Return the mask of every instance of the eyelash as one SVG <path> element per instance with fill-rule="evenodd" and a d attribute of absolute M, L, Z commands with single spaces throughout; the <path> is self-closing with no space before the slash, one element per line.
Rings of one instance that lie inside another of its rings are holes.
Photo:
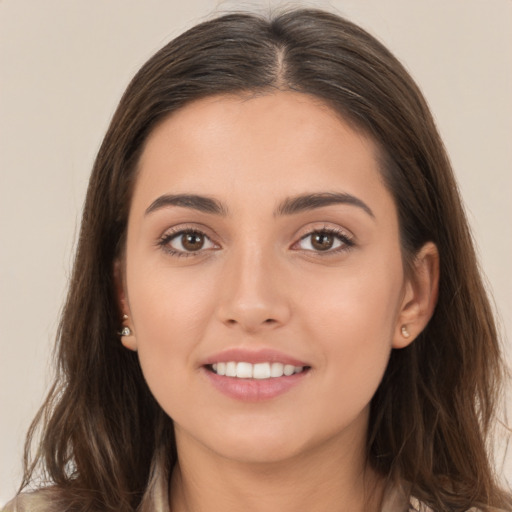
<path fill-rule="evenodd" d="M 311 253 L 323 257 L 329 256 L 350 250 L 355 244 L 352 238 L 343 230 L 329 227 L 324 227 L 320 229 L 315 229 L 303 236 L 291 246 L 293 247 L 309 237 L 316 234 L 329 235 L 333 236 L 341 242 L 341 246 L 334 249 L 328 249 L 324 251 L 318 250 L 301 249 L 304 252 Z M 202 231 L 195 228 L 186 228 L 171 232 L 166 232 L 158 241 L 157 245 L 170 255 L 176 257 L 193 257 L 199 255 L 209 249 L 200 249 L 196 251 L 183 251 L 174 249 L 169 245 L 172 240 L 184 235 L 199 235 L 210 241 L 210 243 L 214 244 L 210 237 Z"/>
<path fill-rule="evenodd" d="M 340 246 L 334 249 L 328 249 L 324 251 L 318 250 L 317 251 L 311 250 L 303 250 L 304 252 L 313 253 L 316 255 L 323 257 L 327 257 L 348 251 L 355 245 L 354 241 L 344 230 L 337 228 L 325 227 L 313 230 L 301 237 L 299 241 L 293 244 L 294 246 L 306 239 L 316 234 L 329 235 L 333 236 L 341 242 Z"/>
<path fill-rule="evenodd" d="M 169 245 L 171 241 L 180 237 L 184 235 L 196 235 L 203 236 L 207 240 L 211 242 L 211 238 L 202 231 L 196 228 L 186 228 L 182 229 L 178 229 L 177 231 L 166 232 L 158 241 L 157 245 L 160 247 L 168 254 L 175 257 L 191 257 L 196 256 L 202 253 L 205 249 L 200 249 L 197 251 L 183 251 L 174 249 Z"/>

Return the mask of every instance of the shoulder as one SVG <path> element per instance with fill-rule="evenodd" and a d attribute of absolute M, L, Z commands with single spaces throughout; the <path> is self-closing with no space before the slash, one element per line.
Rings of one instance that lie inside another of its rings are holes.
<path fill-rule="evenodd" d="M 5 505 L 1 512 L 58 512 L 52 505 L 52 495 L 54 494 L 51 489 L 43 489 L 37 491 L 22 493 L 15 497 L 15 498 Z"/>
<path fill-rule="evenodd" d="M 506 510 L 505 509 L 492 507 L 488 507 L 484 510 L 486 510 L 486 512 L 511 512 Z M 482 509 L 475 507 L 473 507 L 466 512 L 482 512 Z"/>
<path fill-rule="evenodd" d="M 409 512 L 435 512 L 434 510 L 413 497 L 410 500 L 410 505 Z M 485 509 L 486 512 L 508 512 L 505 510 L 487 506 Z M 483 512 L 483 509 L 476 507 L 472 507 L 465 512 Z"/>
<path fill-rule="evenodd" d="M 406 484 L 403 483 L 396 486 L 391 486 L 386 490 L 382 507 L 381 512 L 435 512 L 432 508 L 427 505 L 416 498 L 410 495 L 410 487 Z M 474 506 L 465 512 L 494 512 L 512 512 L 502 509 L 488 506 L 482 509 Z"/>

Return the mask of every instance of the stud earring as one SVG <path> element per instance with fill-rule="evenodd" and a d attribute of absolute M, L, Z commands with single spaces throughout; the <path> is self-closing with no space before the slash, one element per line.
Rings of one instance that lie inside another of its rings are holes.
<path fill-rule="evenodd" d="M 409 338 L 410 336 L 410 334 L 408 330 L 406 325 L 403 325 L 401 328 L 401 332 L 403 337 L 405 338 Z"/>
<path fill-rule="evenodd" d="M 126 326 L 122 328 L 122 329 L 119 333 L 120 336 L 131 336 L 132 334 L 132 333 L 131 329 L 127 326 Z"/>
<path fill-rule="evenodd" d="M 131 329 L 127 326 L 123 326 L 121 330 L 118 334 L 121 336 L 131 336 L 132 334 L 132 333 Z M 123 322 L 127 321 L 129 317 L 125 314 L 122 316 Z"/>

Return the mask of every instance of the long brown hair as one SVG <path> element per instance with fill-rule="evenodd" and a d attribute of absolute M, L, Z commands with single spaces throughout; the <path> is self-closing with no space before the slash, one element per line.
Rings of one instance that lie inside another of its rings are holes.
<path fill-rule="evenodd" d="M 319 10 L 294 10 L 269 19 L 252 14 L 230 14 L 195 26 L 157 52 L 133 78 L 120 102 L 95 161 L 87 195 L 71 283 L 58 334 L 56 380 L 29 433 L 26 447 L 24 489 L 40 467 L 65 510 L 102 510 L 133 511 L 141 504 L 150 476 L 150 467 L 156 453 L 165 453 L 167 467 L 171 469 L 176 459 L 172 422 L 155 402 L 144 380 L 136 355 L 122 347 L 117 332 L 121 323 L 113 279 L 113 264 L 123 249 L 131 192 L 136 179 L 137 163 L 147 137 L 159 121 L 190 102 L 213 94 L 270 93 L 274 90 L 292 90 L 316 96 L 373 139 L 381 150 L 381 172 L 398 208 L 404 263 L 410 265 L 418 248 L 432 240 L 439 249 L 441 270 L 439 297 L 436 311 L 424 332 L 406 349 L 393 351 L 383 380 L 372 401 L 367 447 L 369 464 L 392 482 L 409 481 L 412 494 L 436 510 L 462 511 L 474 506 L 512 507 L 512 500 L 498 485 L 487 448 L 504 369 L 492 312 L 480 276 L 471 237 L 450 164 L 428 108 L 416 84 L 392 54 L 372 36 L 345 19 Z M 29 456 L 38 427 L 42 438 L 34 457 Z"/>

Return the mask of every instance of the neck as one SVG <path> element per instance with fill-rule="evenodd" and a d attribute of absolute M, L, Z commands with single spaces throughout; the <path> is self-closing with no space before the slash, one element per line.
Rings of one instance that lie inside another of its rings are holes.
<path fill-rule="evenodd" d="M 376 512 L 380 510 L 384 488 L 383 480 L 364 463 L 365 457 L 360 446 L 342 450 L 333 442 L 328 442 L 320 449 L 281 461 L 265 463 L 255 463 L 222 458 L 201 447 L 190 445 L 185 441 L 178 448 L 178 463 L 173 472 L 171 484 L 171 512 L 237 512 L 241 510 L 249 512 L 295 512 L 302 509 L 311 512 L 338 512 L 345 509 L 354 512 Z"/>

